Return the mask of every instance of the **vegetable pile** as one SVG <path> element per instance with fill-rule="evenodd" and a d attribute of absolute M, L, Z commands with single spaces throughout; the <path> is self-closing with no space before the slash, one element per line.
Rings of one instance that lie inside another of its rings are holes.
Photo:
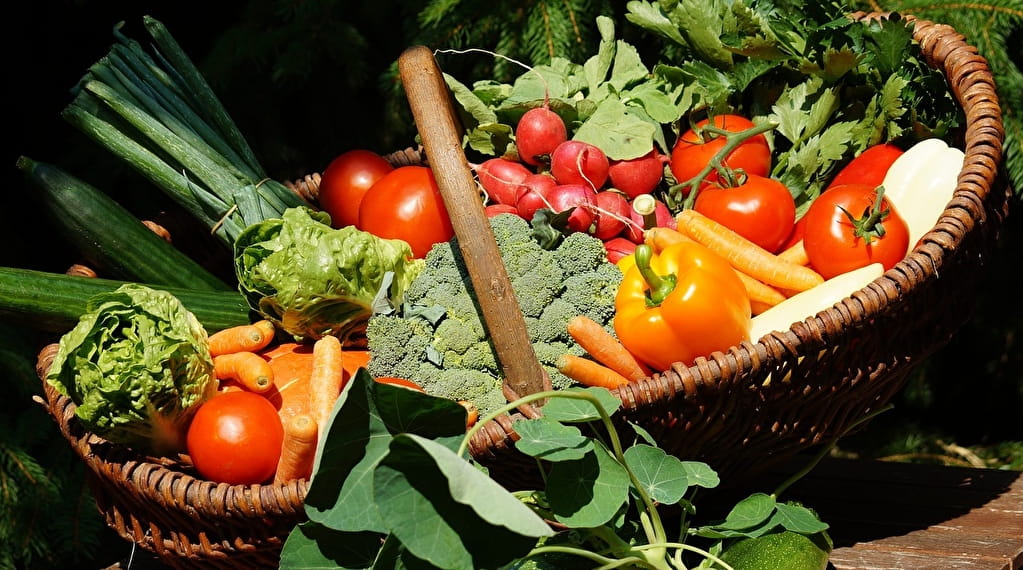
<path fill-rule="evenodd" d="M 551 490 L 593 476 L 592 485 L 618 493 L 589 504 L 569 492 L 514 497 L 523 527 L 500 530 L 511 541 L 493 554 L 452 550 L 459 560 L 444 559 L 396 520 L 374 520 L 387 508 L 360 510 L 358 522 L 339 514 L 341 498 L 367 499 L 378 484 L 383 502 L 423 491 L 404 481 L 410 465 L 431 465 L 429 488 L 447 489 L 444 478 L 486 478 L 463 462 L 465 430 L 514 409 L 494 346 L 468 273 L 455 235 L 433 172 L 426 165 L 396 166 L 369 149 L 348 149 L 327 165 L 314 195 L 305 195 L 268 178 L 202 78 L 158 21 L 145 19 L 160 52 L 151 56 L 126 36 L 84 76 L 64 117 L 146 175 L 212 231 L 232 253 L 235 283 L 223 283 L 88 185 L 53 166 L 24 157 L 17 163 L 102 277 L 76 277 L 0 268 L 0 316 L 63 334 L 47 380 L 73 401 L 85 429 L 146 454 L 169 456 L 202 478 L 235 485 L 314 479 L 308 505 L 312 522 L 343 533 L 368 532 L 376 554 L 381 536 L 398 536 L 392 551 L 452 568 L 504 564 L 521 552 L 549 554 L 563 547 L 540 517 L 594 533 L 569 546 L 607 544 L 607 558 L 669 568 L 656 502 L 692 507 L 682 496 L 689 488 L 714 486 L 701 466 L 666 457 L 651 441 L 623 451 L 616 435 L 590 438 L 570 424 L 590 422 L 605 429 L 616 406 L 611 390 L 787 327 L 832 305 L 899 263 L 933 225 L 952 195 L 965 155 L 952 144 L 962 119 L 941 73 L 925 65 L 905 19 L 852 21 L 838 3 L 630 1 L 628 21 L 666 40 L 663 58 L 650 68 L 604 17 L 596 20 L 602 39 L 597 53 L 581 64 L 560 58 L 526 71 L 511 84 L 446 78 L 466 126 L 464 142 L 497 245 L 550 390 L 523 401 L 554 400 L 549 417 L 521 423 L 522 450 L 551 463 Z M 737 532 L 727 524 L 700 529 L 705 538 L 730 539 L 794 532 L 802 542 L 825 531 L 814 516 L 770 498 L 761 518 Z M 631 496 L 647 517 L 643 529 L 612 526 Z M 649 475 L 662 467 L 689 482 L 668 497 Z M 390 449 L 363 449 L 348 427 L 389 440 Z M 802 518 L 781 526 L 774 518 L 794 514 Z M 438 491 L 449 506 L 463 500 Z M 572 411 L 577 399 L 594 409 Z M 317 542 L 299 530 L 293 540 Z M 416 413 L 393 415 L 410 404 Z"/>

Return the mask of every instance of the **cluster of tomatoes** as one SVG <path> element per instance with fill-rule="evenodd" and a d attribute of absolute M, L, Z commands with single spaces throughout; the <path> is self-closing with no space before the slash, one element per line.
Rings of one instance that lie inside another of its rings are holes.
<path fill-rule="evenodd" d="M 773 155 L 763 130 L 741 115 L 721 114 L 695 123 L 678 138 L 667 156 L 655 147 L 643 157 L 613 161 L 596 145 L 570 139 L 563 119 L 545 106 L 528 110 L 515 127 L 516 156 L 495 157 L 473 165 L 487 214 L 514 213 L 530 221 L 540 208 L 554 212 L 566 230 L 586 232 L 604 241 L 612 263 L 631 253 L 644 238 L 644 230 L 652 225 L 675 228 L 675 217 L 663 200 L 652 198 L 671 184 L 684 198 L 695 192 L 690 207 L 731 229 L 763 249 L 776 254 L 795 245 L 805 247 L 811 266 L 826 278 L 877 261 L 889 269 L 905 255 L 908 236 L 900 216 L 878 190 L 887 168 L 902 151 L 891 145 L 877 145 L 852 161 L 797 222 L 795 198 L 785 185 L 770 176 Z M 322 174 L 318 195 L 319 206 L 331 216 L 334 227 L 353 225 L 378 236 L 408 241 L 416 258 L 425 256 L 433 244 L 450 239 L 454 233 L 432 171 L 424 166 L 394 166 L 374 152 L 359 149 L 345 152 L 332 161 Z M 645 210 L 635 208 L 639 196 L 647 198 Z"/>

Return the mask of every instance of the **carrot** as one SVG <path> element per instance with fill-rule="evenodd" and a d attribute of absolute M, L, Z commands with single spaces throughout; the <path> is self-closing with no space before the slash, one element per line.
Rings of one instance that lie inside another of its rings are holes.
<path fill-rule="evenodd" d="M 217 378 L 236 382 L 248 390 L 259 393 L 265 393 L 273 387 L 274 373 L 268 362 L 261 356 L 252 352 L 244 351 L 223 354 L 213 357 L 214 371 Z"/>
<path fill-rule="evenodd" d="M 779 253 L 778 256 L 781 259 L 805 266 L 809 264 L 808 256 L 805 249 L 803 240 L 800 240 L 788 248 Z"/>
<path fill-rule="evenodd" d="M 676 216 L 679 230 L 726 259 L 736 269 L 767 284 L 779 288 L 800 291 L 807 290 L 825 281 L 821 275 L 808 267 L 784 260 L 750 241 L 732 230 L 692 209 L 685 209 Z"/>
<path fill-rule="evenodd" d="M 324 434 L 336 401 L 340 394 L 344 377 L 342 344 L 336 336 L 326 335 L 315 341 L 313 346 L 312 369 L 309 380 L 310 412 L 321 430 Z"/>
<path fill-rule="evenodd" d="M 567 325 L 567 330 L 571 337 L 594 359 L 629 380 L 634 381 L 650 376 L 650 369 L 639 362 L 625 346 L 599 323 L 584 315 L 577 315 L 570 319 Z"/>
<path fill-rule="evenodd" d="M 753 314 L 759 314 L 764 308 L 768 308 L 777 304 L 783 301 L 787 298 L 782 292 L 740 271 L 736 271 L 745 288 L 750 299 L 753 310 Z"/>
<path fill-rule="evenodd" d="M 458 400 L 458 403 L 466 409 L 467 414 L 466 425 L 467 429 L 473 426 L 478 421 L 479 415 L 479 410 L 473 403 L 467 400 Z"/>
<path fill-rule="evenodd" d="M 644 242 L 651 247 L 654 253 L 659 253 L 667 247 L 676 243 L 694 241 L 689 236 L 677 230 L 660 226 L 647 229 L 644 233 Z"/>
<path fill-rule="evenodd" d="M 308 414 L 300 414 L 292 417 L 284 426 L 284 438 L 275 476 L 274 483 L 282 483 L 295 479 L 311 478 L 319 434 L 319 429 L 316 421 Z"/>
<path fill-rule="evenodd" d="M 596 361 L 572 354 L 565 353 L 559 356 L 556 362 L 556 366 L 559 371 L 571 379 L 585 386 L 612 389 L 618 388 L 629 383 L 628 379 L 610 368 Z"/>
<path fill-rule="evenodd" d="M 220 330 L 210 335 L 208 341 L 210 353 L 212 357 L 235 352 L 256 352 L 268 346 L 274 336 L 273 324 L 266 320 L 253 324 L 240 325 Z"/>

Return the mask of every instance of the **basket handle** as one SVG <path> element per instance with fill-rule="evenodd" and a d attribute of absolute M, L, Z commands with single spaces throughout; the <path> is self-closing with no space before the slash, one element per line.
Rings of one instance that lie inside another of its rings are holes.
<path fill-rule="evenodd" d="M 398 62 L 399 72 L 424 149 L 436 179 L 490 335 L 505 377 L 505 394 L 509 399 L 538 392 L 550 385 L 550 380 L 535 356 L 525 322 L 485 212 L 474 177 L 461 146 L 461 128 L 451 103 L 451 96 L 433 53 L 426 46 L 412 46 L 400 54 Z"/>

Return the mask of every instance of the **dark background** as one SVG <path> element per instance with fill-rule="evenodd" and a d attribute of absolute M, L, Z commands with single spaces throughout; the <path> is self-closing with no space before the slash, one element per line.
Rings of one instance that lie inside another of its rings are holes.
<path fill-rule="evenodd" d="M 414 41 L 414 15 L 424 3 L 389 0 L 294 3 L 294 12 L 285 11 L 283 2 L 206 1 L 148 2 L 80 0 L 12 3 L 4 16 L 5 133 L 0 224 L 0 266 L 61 272 L 78 259 L 59 236 L 56 225 L 33 206 L 31 189 L 14 164 L 19 156 L 49 162 L 103 190 L 140 217 L 167 221 L 177 244 L 190 253 L 218 247 L 145 180 L 61 119 L 60 112 L 71 100 L 70 90 L 89 66 L 105 54 L 114 40 L 110 30 L 122 20 L 128 36 L 141 40 L 148 38 L 140 22 L 144 14 L 162 21 L 204 73 L 273 179 L 288 180 L 322 170 L 333 156 L 351 148 L 366 148 L 384 153 L 414 145 L 414 132 L 392 73 L 387 72 L 401 51 Z M 896 410 L 874 420 L 866 430 L 842 445 L 846 452 L 867 456 L 891 454 L 934 438 L 981 450 L 1015 442 L 1007 451 L 998 451 L 1001 463 L 1023 469 L 1023 421 L 1023 353 L 1018 326 L 1023 318 L 1023 297 L 1018 279 L 1023 239 L 1016 201 L 997 250 L 992 253 L 983 289 L 953 306 L 933 307 L 937 311 L 972 311 L 973 317 L 943 350 L 928 359 L 895 400 Z"/>

